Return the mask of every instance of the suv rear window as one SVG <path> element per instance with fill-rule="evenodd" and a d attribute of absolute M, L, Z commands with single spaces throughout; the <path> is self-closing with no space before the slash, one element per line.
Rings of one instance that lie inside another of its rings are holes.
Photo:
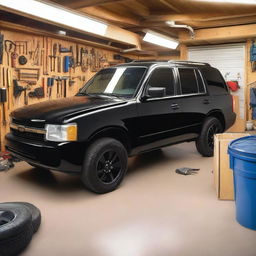
<path fill-rule="evenodd" d="M 210 69 L 202 69 L 201 71 L 207 83 L 209 92 L 211 95 L 215 95 L 226 94 L 228 91 L 226 84 L 221 74 L 218 70 L 213 68 L 208 68 Z"/>
<path fill-rule="evenodd" d="M 197 80 L 196 78 L 194 69 L 186 68 L 179 68 L 179 72 L 181 87 L 181 93 L 184 94 L 194 94 L 199 92 L 198 87 Z"/>

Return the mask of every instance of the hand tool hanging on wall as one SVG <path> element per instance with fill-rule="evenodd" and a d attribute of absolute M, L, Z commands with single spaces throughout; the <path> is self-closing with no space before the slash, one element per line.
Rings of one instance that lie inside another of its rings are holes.
<path fill-rule="evenodd" d="M 70 56 L 64 56 L 63 71 L 65 73 L 67 73 L 69 71 L 70 63 Z"/>
<path fill-rule="evenodd" d="M 62 80 L 60 76 L 54 78 L 57 82 L 57 93 L 56 97 L 59 98 L 61 97 L 61 88 Z"/>
<path fill-rule="evenodd" d="M 37 45 L 34 51 L 33 57 L 33 61 L 32 65 L 34 65 L 39 66 L 40 56 L 40 43 L 41 42 L 37 41 Z"/>
<path fill-rule="evenodd" d="M 66 98 L 67 96 L 67 80 L 71 77 L 67 76 L 62 76 L 61 78 L 64 82 L 63 91 L 62 95 Z"/>
<path fill-rule="evenodd" d="M 7 97 L 6 88 L 0 88 L 0 100 L 2 104 L 2 120 L 3 118 L 2 122 L 5 127 L 6 124 L 6 120 L 5 105 L 6 100 L 7 102 Z"/>
<path fill-rule="evenodd" d="M 256 45 L 254 41 L 252 41 L 252 44 L 250 48 L 250 56 L 251 68 L 252 72 L 255 72 L 256 70 Z"/>
<path fill-rule="evenodd" d="M 25 65 L 27 63 L 27 59 L 24 55 L 20 55 L 22 56 L 19 56 L 18 61 L 20 65 Z"/>
<path fill-rule="evenodd" d="M 8 111 L 10 108 L 10 96 L 9 98 L 10 94 L 11 82 L 11 72 L 10 68 L 7 68 L 6 72 L 7 84 L 7 90 L 8 102 L 7 100 L 8 106 Z"/>
<path fill-rule="evenodd" d="M 28 53 L 28 41 L 16 41 L 14 42 L 16 45 L 16 47 L 19 54 L 27 55 Z"/>
<path fill-rule="evenodd" d="M 61 58 L 59 55 L 57 58 L 57 69 L 58 73 L 61 73 Z"/>
<path fill-rule="evenodd" d="M 18 55 L 16 52 L 12 52 L 11 55 L 11 66 L 12 68 L 16 68 Z"/>
<path fill-rule="evenodd" d="M 16 45 L 13 41 L 9 40 L 5 40 L 4 42 L 4 46 L 7 58 L 7 64 L 9 67 L 10 63 L 10 55 L 11 53 L 15 53 L 16 51 Z"/>
<path fill-rule="evenodd" d="M 44 94 L 43 87 L 37 87 L 39 88 L 35 88 L 34 90 L 29 92 L 28 95 L 30 98 L 39 98 L 37 99 L 42 98 L 44 97 Z"/>
<path fill-rule="evenodd" d="M 44 47 L 46 47 L 44 54 L 44 60 L 43 64 L 44 62 L 43 71 L 43 75 L 49 75 L 48 72 L 48 37 L 44 37 L 43 39 L 44 43 Z"/>
<path fill-rule="evenodd" d="M 13 95 L 15 98 L 19 97 L 24 90 L 24 87 L 20 86 L 18 83 L 17 79 L 14 79 L 13 82 Z"/>
<path fill-rule="evenodd" d="M 55 62 L 56 63 L 57 46 L 58 48 L 57 43 L 54 43 L 53 47 L 52 48 L 52 55 L 49 56 L 50 58 L 51 72 L 55 72 L 56 71 L 55 67 L 56 68 Z"/>
<path fill-rule="evenodd" d="M 71 53 L 72 51 L 72 47 L 71 45 L 69 49 L 61 46 L 61 44 L 59 44 L 59 53 Z"/>
<path fill-rule="evenodd" d="M 0 64 L 4 63 L 3 62 L 3 58 L 4 44 L 4 35 L 0 33 Z"/>
<path fill-rule="evenodd" d="M 39 80 L 40 74 L 40 69 L 38 68 L 16 68 L 18 69 L 14 69 L 18 72 L 18 80 L 30 79 L 34 79 Z M 29 73 L 25 72 L 28 71 L 29 71 Z"/>
<path fill-rule="evenodd" d="M 52 90 L 52 88 L 54 84 L 54 78 L 48 77 L 47 80 L 47 95 L 49 99 L 51 98 Z"/>

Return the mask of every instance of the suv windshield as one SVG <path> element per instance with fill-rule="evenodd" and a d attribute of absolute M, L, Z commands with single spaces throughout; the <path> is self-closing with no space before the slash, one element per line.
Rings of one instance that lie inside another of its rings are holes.
<path fill-rule="evenodd" d="M 100 71 L 90 80 L 89 80 L 81 90 L 79 94 L 86 94 L 90 95 L 91 94 L 110 95 L 130 98 L 134 96 L 136 92 L 138 86 L 145 73 L 146 69 L 145 67 L 116 67 L 114 68 L 110 68 L 104 69 Z"/>

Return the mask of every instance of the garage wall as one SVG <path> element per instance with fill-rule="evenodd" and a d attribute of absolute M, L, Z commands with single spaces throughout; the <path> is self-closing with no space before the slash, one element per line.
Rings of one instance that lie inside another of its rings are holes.
<path fill-rule="evenodd" d="M 232 94 L 239 96 L 240 116 L 241 120 L 245 118 L 245 96 L 246 74 L 245 70 L 246 58 L 246 44 L 224 44 L 222 45 L 214 45 L 206 46 L 188 47 L 188 60 L 195 61 L 206 62 L 219 69 L 222 74 L 227 81 L 232 80 L 238 81 L 241 88 L 236 92 L 232 92 Z"/>
<path fill-rule="evenodd" d="M 5 49 L 3 53 L 3 62 L 0 66 L 0 87 L 7 87 L 7 102 L 0 105 L 0 149 L 4 150 L 4 140 L 5 136 L 9 131 L 9 114 L 14 110 L 25 105 L 25 93 L 23 92 L 17 97 L 13 97 L 14 85 L 13 80 L 17 79 L 20 86 L 28 88 L 26 89 L 26 96 L 36 88 L 42 87 L 44 91 L 44 97 L 37 98 L 27 97 L 27 104 L 29 105 L 51 99 L 61 98 L 64 97 L 63 89 L 64 85 L 63 80 L 58 87 L 56 79 L 65 76 L 68 78 L 67 83 L 66 97 L 75 95 L 78 91 L 95 73 L 102 68 L 124 62 L 124 59 L 116 60 L 114 58 L 114 54 L 121 54 L 118 52 L 104 49 L 81 43 L 75 41 L 61 40 L 58 38 L 48 36 L 43 36 L 40 34 L 25 33 L 17 32 L 3 28 L 0 28 L 0 33 L 4 36 L 4 40 L 10 40 L 18 45 L 22 41 L 27 41 L 27 50 L 23 47 L 13 47 L 11 51 L 7 54 Z M 54 44 L 67 48 L 73 47 L 75 55 L 77 47 L 80 51 L 81 48 L 88 50 L 88 56 L 83 58 L 83 61 L 86 62 L 86 68 L 82 69 L 82 65 L 78 65 L 71 68 L 70 67 L 68 72 L 63 72 L 63 64 L 65 56 L 71 56 L 71 53 L 60 53 L 57 49 L 57 56 L 54 60 L 55 70 L 51 70 L 51 62 L 54 61 L 48 57 L 52 54 Z M 47 79 L 50 78 L 55 78 L 51 96 L 48 94 Z M 24 65 L 19 64 L 18 57 L 24 55 L 27 59 L 27 63 Z M 29 78 L 30 73 L 36 73 L 38 72 L 30 69 L 37 69 L 39 74 L 38 78 Z M 11 63 L 11 54 L 16 53 L 15 65 Z M 23 79 L 20 77 L 22 72 L 23 74 L 27 73 L 27 78 Z M 3 122 L 3 111 L 5 111 L 6 121 L 8 122 Z M 60 70 L 57 69 L 58 64 L 57 59 L 60 58 Z M 61 93 L 57 93 L 57 88 L 62 88 Z M 35 60 L 36 52 L 38 52 L 38 61 Z M 92 55 L 92 49 L 96 55 L 94 59 Z M 137 59 L 137 56 L 129 56 L 130 58 Z M 28 82 L 20 81 L 25 80 L 32 82 L 30 86 Z M 98 63 L 96 68 L 95 60 Z M 102 58 L 102 62 L 98 60 Z"/>

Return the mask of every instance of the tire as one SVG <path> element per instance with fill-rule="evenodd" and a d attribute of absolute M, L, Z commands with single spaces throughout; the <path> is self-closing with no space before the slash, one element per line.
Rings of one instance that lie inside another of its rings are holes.
<path fill-rule="evenodd" d="M 89 147 L 85 155 L 84 160 L 82 171 L 82 175 L 81 179 L 87 188 L 92 191 L 99 194 L 110 192 L 114 190 L 118 187 L 122 180 L 126 172 L 127 168 L 127 160 L 128 162 L 127 152 L 123 145 L 118 141 L 114 139 L 110 138 L 101 138 L 92 143 Z"/>
<path fill-rule="evenodd" d="M 214 134 L 220 133 L 223 132 L 223 128 L 220 122 L 217 118 L 213 117 L 207 117 L 205 121 L 202 128 L 201 133 L 197 140 L 196 141 L 196 147 L 198 151 L 202 156 L 207 157 L 211 157 L 213 156 L 214 146 Z"/>
<path fill-rule="evenodd" d="M 12 207 L 16 205 L 20 205 L 26 207 L 30 213 L 32 217 L 32 223 L 33 231 L 35 234 L 38 230 L 40 226 L 41 222 L 41 213 L 39 209 L 35 206 L 32 204 L 25 202 L 6 202 L 8 203 L 4 203 L 0 204 L 0 208 L 2 204 L 3 205 L 4 205 Z"/>
<path fill-rule="evenodd" d="M 28 209 L 23 206 L 19 205 L 15 205 L 9 206 L 2 204 L 0 206 L 0 256 L 12 256 L 17 255 L 27 247 L 31 240 L 33 235 L 32 221 L 32 217 Z"/>

